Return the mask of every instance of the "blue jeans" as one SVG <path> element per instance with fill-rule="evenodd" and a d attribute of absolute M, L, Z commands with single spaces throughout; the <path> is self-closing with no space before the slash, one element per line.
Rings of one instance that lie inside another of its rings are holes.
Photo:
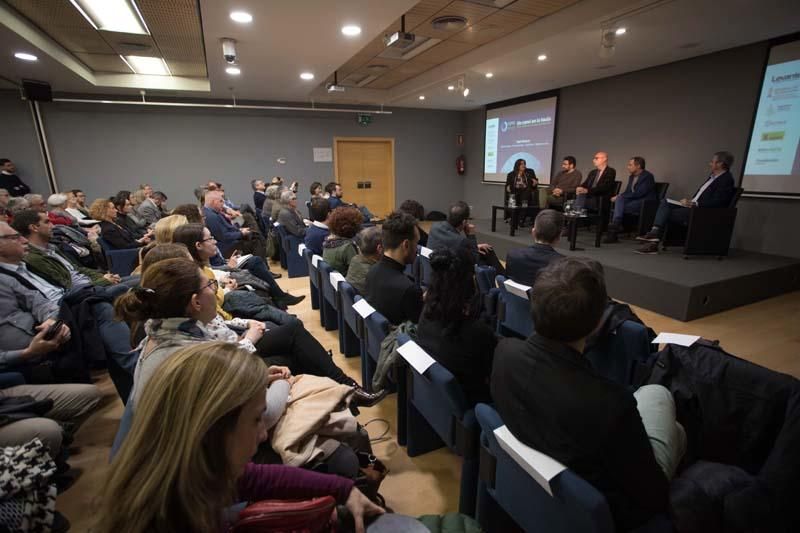
<path fill-rule="evenodd" d="M 678 223 L 684 225 L 688 224 L 689 215 L 690 213 L 688 208 L 671 204 L 668 203 L 666 199 L 662 199 L 661 203 L 656 214 L 653 225 L 663 232 L 663 230 L 669 222 Z"/>
<path fill-rule="evenodd" d="M 107 302 L 98 302 L 91 307 L 107 356 L 114 359 L 120 367 L 132 376 L 137 362 L 137 354 L 132 349 L 130 343 L 130 330 L 126 322 L 114 320 L 114 313 L 113 306 Z"/>
<path fill-rule="evenodd" d="M 629 200 L 620 195 L 619 195 L 614 203 L 614 208 L 612 220 L 613 224 L 621 224 L 625 214 L 633 214 L 638 215 L 640 211 L 643 200 L 639 199 Z"/>

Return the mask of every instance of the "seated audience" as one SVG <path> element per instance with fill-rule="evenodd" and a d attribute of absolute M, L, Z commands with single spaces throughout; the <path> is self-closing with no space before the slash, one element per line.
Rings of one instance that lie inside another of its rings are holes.
<path fill-rule="evenodd" d="M 432 280 L 426 291 L 424 308 L 420 317 L 417 332 L 417 342 L 435 359 L 452 373 L 463 389 L 468 401 L 473 405 L 479 402 L 491 402 L 489 386 L 494 350 L 497 343 L 493 330 L 480 319 L 480 302 L 474 278 L 474 266 L 470 249 L 464 246 L 454 250 L 447 249 L 434 251 L 430 257 Z"/>
<path fill-rule="evenodd" d="M 249 462 L 267 436 L 262 415 L 266 408 L 265 393 L 268 383 L 267 369 L 263 362 L 241 350 L 216 343 L 182 349 L 168 359 L 145 389 L 129 434 L 113 463 L 103 492 L 104 498 L 99 512 L 98 533 L 136 533 L 150 531 L 227 531 L 231 524 L 225 524 L 225 509 L 237 501 L 255 502 L 264 499 L 309 498 L 331 494 L 353 514 L 358 532 L 363 533 L 363 518 L 384 512 L 368 500 L 348 479 L 281 465 L 256 465 Z"/>
<path fill-rule="evenodd" d="M 358 253 L 353 239 L 360 228 L 363 221 L 361 213 L 357 208 L 348 206 L 340 206 L 331 213 L 329 220 L 330 233 L 323 242 L 323 259 L 335 270 L 346 276 L 350 262 Z"/>
<path fill-rule="evenodd" d="M 341 185 L 335 182 L 329 182 L 325 187 L 325 192 L 328 196 L 328 200 L 330 204 L 330 209 L 333 210 L 342 205 L 348 205 L 358 207 L 366 221 L 370 221 L 374 219 L 373 215 L 366 206 L 358 206 L 355 204 L 347 203 L 342 200 L 343 192 Z"/>
<path fill-rule="evenodd" d="M 68 198 L 66 194 L 59 194 L 53 194 L 48 197 L 47 204 L 48 208 L 47 215 L 52 224 L 59 225 L 73 226 L 77 224 L 77 221 L 66 211 Z"/>
<path fill-rule="evenodd" d="M 513 248 L 508 253 L 506 259 L 506 276 L 519 283 L 529 286 L 533 286 L 539 271 L 553 261 L 564 256 L 554 249 L 560 238 L 564 218 L 562 214 L 552 209 L 546 209 L 539 212 L 535 219 L 531 234 L 535 244 L 528 247 Z"/>
<path fill-rule="evenodd" d="M 446 221 L 437 222 L 432 225 L 427 247 L 433 250 L 448 249 L 455 249 L 461 246 L 467 246 L 473 253 L 474 263 L 494 267 L 498 274 L 503 274 L 504 269 L 490 244 L 484 243 L 478 244 L 475 235 L 475 226 L 471 223 L 470 208 L 465 202 L 459 201 L 451 206 Z"/>
<path fill-rule="evenodd" d="M 304 243 L 309 250 L 313 253 L 321 256 L 323 253 L 323 242 L 330 233 L 328 225 L 331 212 L 327 198 L 316 197 L 311 200 L 310 212 L 312 223 L 306 230 L 304 239 Z"/>
<path fill-rule="evenodd" d="M 361 295 L 366 294 L 366 279 L 369 271 L 381 258 L 383 254 L 382 237 L 382 229 L 376 225 L 362 229 L 356 236 L 356 242 L 359 253 L 351 259 L 346 276 L 346 281 L 352 285 Z"/>
<path fill-rule="evenodd" d="M 68 205 L 69 208 L 74 210 L 76 212 L 69 211 L 76 219 L 87 218 L 89 217 L 88 209 L 85 204 L 86 200 L 86 195 L 82 190 L 78 189 L 74 189 L 69 192 L 74 196 L 74 205 Z M 83 217 L 80 217 L 75 214 L 75 212 L 79 213 L 83 215 Z"/>
<path fill-rule="evenodd" d="M 237 249 L 244 251 L 254 249 L 249 243 L 245 242 L 250 234 L 250 229 L 246 228 L 238 228 L 230 221 L 224 211 L 224 204 L 221 192 L 217 191 L 209 191 L 205 196 L 205 206 L 203 210 L 205 223 L 217 241 L 220 251 L 224 257 L 229 258 Z M 248 251 L 245 253 L 252 253 Z"/>
<path fill-rule="evenodd" d="M 66 208 L 65 210 L 79 225 L 84 227 L 96 225 L 99 222 L 89 218 L 88 211 L 79 208 L 77 197 L 74 192 L 71 191 L 66 193 L 67 199 Z"/>
<path fill-rule="evenodd" d="M 142 238 L 148 231 L 148 225 L 146 221 L 136 213 L 130 200 L 130 194 L 126 191 L 121 191 L 111 199 L 117 211 L 117 216 L 116 221 L 118 225 L 124 228 L 135 238 Z"/>
<path fill-rule="evenodd" d="M 7 189 L 0 188 L 0 207 L 7 208 L 9 203 L 10 195 Z"/>
<path fill-rule="evenodd" d="M 568 156 L 563 159 L 559 173 L 552 179 L 548 189 L 546 204 L 548 208 L 563 208 L 564 201 L 575 196 L 576 189 L 581 183 L 583 178 L 581 172 L 576 169 L 576 159 L 572 156 Z"/>
<path fill-rule="evenodd" d="M 416 201 L 410 199 L 403 202 L 398 210 L 408 213 L 419 221 L 417 222 L 425 220 L 425 211 L 423 205 Z M 417 228 L 420 236 L 418 245 L 427 247 L 428 235 L 421 227 L 418 222 Z"/>
<path fill-rule="evenodd" d="M 10 197 L 7 208 L 10 219 L 12 220 L 15 214 L 21 211 L 29 208 L 29 204 L 27 200 L 23 197 Z"/>
<path fill-rule="evenodd" d="M 163 215 L 162 205 L 164 204 L 167 199 L 163 193 L 157 192 L 153 192 L 148 196 L 146 188 L 144 191 L 146 197 L 136 208 L 136 212 L 138 216 L 145 220 L 148 226 L 156 223 Z"/>
<path fill-rule="evenodd" d="M 645 169 L 646 162 L 641 156 L 635 156 L 628 161 L 627 168 L 630 174 L 627 185 L 624 191 L 618 195 L 610 197 L 613 207 L 612 220 L 608 228 L 608 232 L 604 240 L 605 244 L 618 242 L 618 234 L 622 229 L 624 214 L 639 215 L 643 201 L 656 199 L 656 188 L 654 175 Z"/>
<path fill-rule="evenodd" d="M 714 154 L 709 164 L 710 168 L 710 174 L 692 197 L 680 200 L 680 205 L 669 203 L 666 198 L 662 199 L 656 215 L 653 226 L 647 234 L 636 239 L 647 241 L 646 245 L 638 250 L 637 253 L 648 255 L 658 254 L 658 245 L 668 224 L 688 225 L 690 208 L 717 208 L 729 206 L 736 193 L 735 184 L 730 168 L 734 161 L 734 157 L 730 152 L 722 151 Z"/>
<path fill-rule="evenodd" d="M 302 238 L 306 235 L 306 227 L 301 214 L 297 209 L 297 198 L 296 194 L 290 190 L 286 190 L 281 194 L 280 203 L 281 206 L 277 218 L 277 222 L 284 227 L 289 234 Z"/>
<path fill-rule="evenodd" d="M 16 174 L 17 169 L 13 162 L 6 158 L 0 158 L 0 188 L 7 190 L 12 197 L 21 197 L 30 193 L 31 191 L 30 187 L 21 180 Z"/>
<path fill-rule="evenodd" d="M 387 392 L 367 393 L 334 363 L 331 356 L 305 328 L 298 319 L 279 326 L 270 325 L 253 320 L 232 323 L 237 327 L 246 326 L 245 332 L 241 337 L 219 317 L 216 310 L 218 281 L 208 278 L 186 253 L 185 258 L 170 258 L 148 265 L 142 272 L 141 286 L 120 296 L 114 306 L 118 319 L 130 322 L 144 322 L 146 335 L 139 347 L 139 358 L 134 375 L 134 383 L 129 400 L 137 408 L 144 387 L 161 363 L 182 346 L 216 340 L 233 343 L 270 361 L 286 364 L 294 374 L 310 374 L 330 378 L 334 381 L 355 388 L 353 400 L 363 406 L 373 405 L 383 398 Z"/>
<path fill-rule="evenodd" d="M 151 185 L 146 183 L 144 183 L 139 186 L 139 188 L 143 193 L 145 198 L 151 198 L 153 194 L 154 191 Z"/>
<path fill-rule="evenodd" d="M 264 204 L 266 197 L 265 190 L 266 192 L 266 185 L 263 178 L 257 178 L 252 180 L 251 181 L 251 186 L 253 190 L 253 197 L 255 209 L 259 210 L 259 211 L 263 209 Z"/>
<path fill-rule="evenodd" d="M 137 248 L 150 243 L 152 231 L 148 231 L 144 236 L 138 238 L 125 228 L 118 223 L 118 212 L 112 201 L 105 199 L 98 199 L 93 202 L 90 208 L 90 215 L 93 220 L 100 220 L 101 236 L 106 243 L 113 248 L 118 249 L 124 249 Z"/>
<path fill-rule="evenodd" d="M 38 194 L 31 193 L 25 194 L 23 198 L 28 202 L 27 208 L 42 212 L 46 212 L 46 205 L 42 195 Z"/>
<path fill-rule="evenodd" d="M 404 272 L 405 266 L 413 263 L 416 257 L 418 240 L 417 219 L 406 213 L 397 211 L 390 214 L 382 224 L 383 257 L 368 271 L 364 298 L 391 323 L 397 325 L 406 321 L 417 322 L 423 307 L 423 292 Z"/>
<path fill-rule="evenodd" d="M 600 205 L 600 201 L 611 196 L 615 190 L 616 170 L 608 165 L 608 156 L 606 152 L 597 152 L 593 158 L 594 169 L 590 171 L 586 179 L 580 186 L 576 188 L 576 196 L 575 209 L 579 210 L 584 208 L 599 209 Z"/>
<path fill-rule="evenodd" d="M 532 315 L 537 331 L 526 340 L 508 338 L 500 341 L 496 349 L 491 380 L 491 392 L 499 414 L 511 432 L 522 442 L 562 463 L 604 494 L 618 531 L 631 531 L 669 510 L 669 481 L 675 473 L 685 450 L 687 436 L 675 419 L 675 405 L 669 390 L 659 385 L 647 385 L 634 393 L 597 373 L 583 354 L 586 339 L 600 322 L 606 307 L 607 295 L 601 267 L 597 262 L 565 257 L 542 269 L 533 287 Z"/>
<path fill-rule="evenodd" d="M 273 222 L 277 221 L 277 216 L 280 209 L 280 196 L 282 192 L 281 187 L 272 183 L 271 185 L 266 188 L 265 193 L 266 198 L 262 210 L 262 216 L 265 220 L 269 220 Z"/>
<path fill-rule="evenodd" d="M 192 223 L 203 224 L 203 218 L 202 209 L 195 204 L 181 204 L 174 208 L 171 213 L 174 215 L 182 215 L 187 218 L 187 223 Z"/>
<path fill-rule="evenodd" d="M 173 234 L 177 228 L 188 223 L 187 217 L 177 214 L 172 214 L 162 218 L 155 224 L 154 231 L 155 243 L 169 243 L 173 242 Z"/>
<path fill-rule="evenodd" d="M 139 207 L 147 198 L 143 189 L 137 189 L 131 193 L 130 198 L 131 204 L 138 217 L 138 211 Z"/>
<path fill-rule="evenodd" d="M 309 189 L 310 195 L 310 199 L 313 201 L 314 198 L 322 198 L 324 194 L 324 190 L 322 184 L 316 181 L 310 185 Z"/>
<path fill-rule="evenodd" d="M 10 223 L 12 221 L 11 217 L 10 212 L 7 207 L 3 206 L 0 206 L 0 222 Z"/>

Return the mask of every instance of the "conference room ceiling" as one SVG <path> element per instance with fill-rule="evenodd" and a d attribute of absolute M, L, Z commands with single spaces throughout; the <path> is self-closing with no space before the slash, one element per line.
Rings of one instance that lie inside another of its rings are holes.
<path fill-rule="evenodd" d="M 437 0 L 135 0 L 151 34 L 143 36 L 95 30 L 68 0 L 0 0 L 0 89 L 24 78 L 48 81 L 56 94 L 138 95 L 143 88 L 150 99 L 162 96 L 225 100 L 385 106 L 448 109 L 472 109 L 491 102 L 638 70 L 800 31 L 795 0 Z M 401 57 L 384 49 L 383 35 L 400 30 L 401 16 L 405 15 L 405 30 L 425 42 L 422 52 Z M 119 56 L 137 49 L 143 54 L 164 58 L 171 76 L 135 75 Z M 235 38 L 240 76 L 227 75 L 220 39 Z M 602 31 L 626 27 L 626 34 L 617 37 L 613 55 L 602 58 L 599 53 Z M 434 29 L 433 20 L 444 15 L 464 17 L 462 28 Z M 254 18 L 251 24 L 238 24 L 228 17 L 234 9 L 249 12 Z M 343 37 L 341 29 L 344 24 L 358 24 L 363 30 L 357 37 Z M 328 93 L 325 86 L 336 72 L 345 92 Z M 36 54 L 40 60 L 28 63 L 13 58 L 18 50 Z M 468 97 L 447 87 L 461 84 L 471 90 Z M 300 80 L 300 72 L 313 72 L 314 80 Z"/>

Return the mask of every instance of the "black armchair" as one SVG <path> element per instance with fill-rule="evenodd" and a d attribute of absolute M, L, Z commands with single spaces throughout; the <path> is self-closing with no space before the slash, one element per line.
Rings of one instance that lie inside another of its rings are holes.
<path fill-rule="evenodd" d="M 743 188 L 736 188 L 730 203 L 727 207 L 717 208 L 691 208 L 687 226 L 683 226 L 671 224 L 667 226 L 662 243 L 665 251 L 670 246 L 683 244 L 683 252 L 685 260 L 691 255 L 715 255 L 720 259 L 728 254 L 737 212 L 737 203 L 743 192 Z"/>
<path fill-rule="evenodd" d="M 642 202 L 638 215 L 625 214 L 623 220 L 623 227 L 625 232 L 631 232 L 636 231 L 638 235 L 644 235 L 651 229 L 659 206 L 661 202 L 666 196 L 669 186 L 669 182 L 655 182 L 656 192 L 656 198 Z"/>

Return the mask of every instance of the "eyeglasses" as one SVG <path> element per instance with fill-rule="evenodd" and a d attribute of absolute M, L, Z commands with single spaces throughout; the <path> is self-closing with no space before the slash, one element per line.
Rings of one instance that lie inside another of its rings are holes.
<path fill-rule="evenodd" d="M 0 239 L 2 239 L 18 241 L 22 238 L 22 235 L 18 233 L 15 234 L 7 235 L 0 236 Z"/>
<path fill-rule="evenodd" d="M 202 292 L 203 290 L 207 288 L 211 288 L 214 292 L 217 292 L 219 288 L 219 284 L 217 280 L 216 279 L 212 279 L 197 292 Z"/>
<path fill-rule="evenodd" d="M 197 242 L 202 243 L 208 241 L 216 241 L 216 240 L 213 236 L 205 239 L 201 239 L 200 241 Z"/>

